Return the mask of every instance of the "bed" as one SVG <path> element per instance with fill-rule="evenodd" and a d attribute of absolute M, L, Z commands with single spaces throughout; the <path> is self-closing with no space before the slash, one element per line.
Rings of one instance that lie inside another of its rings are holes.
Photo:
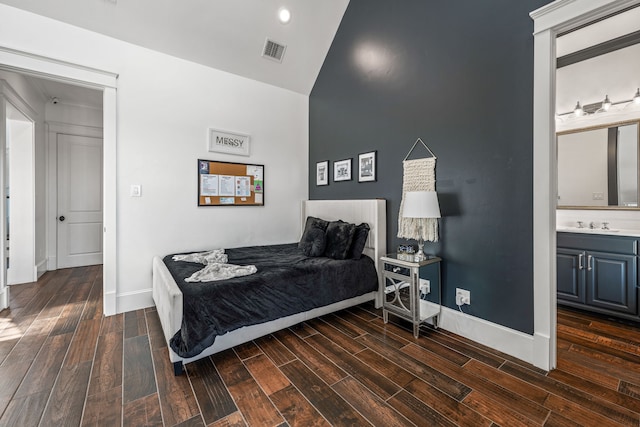
<path fill-rule="evenodd" d="M 304 227 L 306 218 L 310 216 L 332 221 L 340 220 L 355 224 L 366 223 L 370 229 L 363 253 L 372 260 L 376 270 L 378 288 L 359 295 L 297 313 L 275 318 L 266 322 L 247 326 L 242 326 L 216 337 L 212 344 L 203 349 L 197 349 L 197 354 L 183 353 L 182 356 L 172 349 L 171 340 L 183 326 L 184 295 L 163 259 L 159 257 L 153 258 L 153 297 L 168 346 L 169 356 L 177 376 L 182 372 L 183 364 L 197 360 L 304 321 L 365 302 L 374 300 L 378 308 L 382 302 L 382 280 L 377 261 L 386 252 L 386 201 L 381 199 L 373 200 L 318 200 L 302 202 L 301 221 Z M 288 251 L 285 256 L 291 256 L 291 248 L 286 245 L 273 245 L 274 251 Z M 253 291 L 246 296 L 251 299 L 257 293 Z M 187 305 L 187 320 L 192 306 Z M 234 257 L 234 251 L 230 250 L 230 257 Z"/>

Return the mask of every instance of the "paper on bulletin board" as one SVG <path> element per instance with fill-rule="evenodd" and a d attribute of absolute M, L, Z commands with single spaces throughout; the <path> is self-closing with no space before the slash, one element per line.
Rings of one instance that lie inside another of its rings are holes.
<path fill-rule="evenodd" d="M 235 196 L 238 197 L 249 197 L 251 194 L 251 190 L 250 177 L 246 176 L 235 176 L 236 185 L 236 189 Z"/>
<path fill-rule="evenodd" d="M 261 166 L 251 165 L 247 165 L 247 175 L 249 176 L 253 176 L 255 180 L 263 180 L 263 167 Z"/>
<path fill-rule="evenodd" d="M 234 176 L 226 175 L 219 175 L 219 194 L 221 197 L 228 196 L 235 196 L 235 182 Z"/>
<path fill-rule="evenodd" d="M 212 174 L 201 174 L 200 176 L 201 180 L 200 193 L 203 196 L 218 196 L 218 175 Z"/>
<path fill-rule="evenodd" d="M 263 194 L 257 193 L 256 192 L 254 196 L 255 198 L 255 203 L 263 203 Z"/>

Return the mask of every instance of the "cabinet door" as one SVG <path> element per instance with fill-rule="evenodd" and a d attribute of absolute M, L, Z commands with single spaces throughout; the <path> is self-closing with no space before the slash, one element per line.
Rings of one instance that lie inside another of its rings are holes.
<path fill-rule="evenodd" d="M 585 256 L 583 251 L 573 249 L 561 248 L 557 248 L 557 299 L 564 300 L 583 304 L 586 302 L 584 273 L 585 269 L 581 269 L 581 261 L 584 268 Z"/>
<path fill-rule="evenodd" d="M 633 255 L 626 255 L 596 252 L 587 252 L 587 304 L 616 312 L 635 314 L 637 310 L 637 257 Z"/>

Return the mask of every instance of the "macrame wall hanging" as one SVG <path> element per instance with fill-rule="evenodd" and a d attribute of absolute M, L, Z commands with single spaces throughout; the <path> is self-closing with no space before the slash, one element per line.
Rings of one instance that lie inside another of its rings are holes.
<path fill-rule="evenodd" d="M 403 218 L 403 212 L 405 193 L 409 191 L 435 191 L 435 174 L 436 156 L 422 140 L 418 138 L 411 148 L 403 161 L 403 194 L 398 217 L 398 238 L 417 239 L 421 237 L 426 241 L 437 242 L 439 238 L 438 231 L 438 220 L 435 218 Z M 419 142 L 428 150 L 432 157 L 407 160 Z"/>

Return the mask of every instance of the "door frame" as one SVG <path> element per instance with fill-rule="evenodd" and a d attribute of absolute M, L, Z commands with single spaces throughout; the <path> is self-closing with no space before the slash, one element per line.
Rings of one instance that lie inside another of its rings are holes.
<path fill-rule="evenodd" d="M 534 365 L 549 370 L 556 368 L 557 313 L 556 284 L 556 217 L 557 193 L 557 168 L 555 126 L 555 112 L 556 34 L 572 29 L 626 8 L 630 6 L 640 4 L 640 0 L 557 0 L 529 14 L 534 21 L 534 94 L 533 117 L 533 217 L 534 313 Z"/>
<path fill-rule="evenodd" d="M 103 94 L 103 229 L 104 234 L 103 243 L 103 311 L 106 316 L 112 315 L 117 313 L 117 157 L 117 85 L 118 75 L 112 72 L 96 69 L 27 52 L 13 49 L 0 45 L 0 68 L 7 70 L 40 78 L 52 79 L 66 83 L 101 90 Z"/>
<path fill-rule="evenodd" d="M 6 229 L 6 217 L 8 213 L 4 201 L 6 198 L 6 187 L 5 183 L 6 175 L 6 159 L 7 105 L 9 104 L 27 119 L 31 124 L 31 151 L 34 152 L 35 148 L 35 119 L 37 113 L 15 90 L 9 83 L 0 78 L 0 119 L 2 123 L 0 126 L 0 159 L 2 163 L 0 167 L 0 200 L 2 201 L 0 209 L 0 217 L 1 221 L 0 230 L 0 268 L 2 277 L 0 279 L 0 308 L 5 308 L 9 306 L 9 287 L 8 283 L 6 259 L 7 255 L 6 250 L 7 244 L 6 235 L 9 230 Z M 35 240 L 35 182 L 30 195 L 33 199 L 32 210 L 31 230 Z M 31 263 L 34 267 L 33 278 L 37 277 L 37 268 L 35 264 L 35 247 L 33 247 L 34 255 Z M 35 172 L 35 159 L 31 159 L 30 172 L 33 176 Z M 31 243 L 35 246 L 35 241 Z"/>
<path fill-rule="evenodd" d="M 47 253 L 47 270 L 54 270 L 58 268 L 57 256 L 58 198 L 58 178 L 57 174 L 58 168 L 57 159 L 58 139 L 58 135 L 68 135 L 98 138 L 103 139 L 103 127 L 97 127 L 78 125 L 52 121 L 47 121 L 45 125 L 47 140 L 47 225 L 46 247 Z M 104 143 L 103 145 L 103 156 L 104 154 Z"/>

